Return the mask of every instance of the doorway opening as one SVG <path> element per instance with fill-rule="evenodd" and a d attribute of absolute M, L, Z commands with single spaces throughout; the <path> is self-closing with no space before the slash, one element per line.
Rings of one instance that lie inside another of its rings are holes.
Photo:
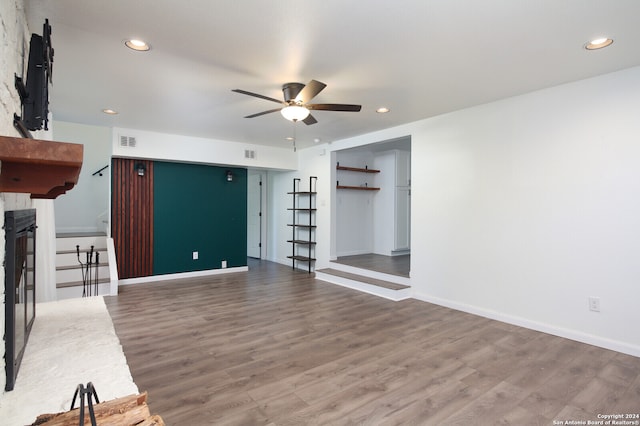
<path fill-rule="evenodd" d="M 388 274 L 409 277 L 411 242 L 411 136 L 400 138 L 338 151 L 332 153 L 334 180 L 336 184 L 334 195 L 334 231 L 331 257 L 335 262 Z"/>

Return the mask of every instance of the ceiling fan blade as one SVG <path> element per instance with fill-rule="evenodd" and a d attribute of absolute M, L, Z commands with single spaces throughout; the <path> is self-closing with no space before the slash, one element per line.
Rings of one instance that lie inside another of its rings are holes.
<path fill-rule="evenodd" d="M 317 123 L 317 120 L 310 114 L 303 120 L 302 121 L 307 125 L 311 125 Z"/>
<path fill-rule="evenodd" d="M 326 87 L 326 84 L 315 80 L 311 80 L 297 95 L 295 98 L 295 102 L 298 103 L 305 104 L 310 101 Z"/>
<path fill-rule="evenodd" d="M 250 115 L 243 117 L 246 118 L 252 118 L 264 115 L 271 113 L 276 112 L 281 110 L 281 108 L 275 108 L 277 109 L 273 109 Z"/>
<path fill-rule="evenodd" d="M 237 93 L 244 94 L 250 96 L 255 97 L 274 102 L 281 104 L 285 104 L 282 100 L 278 100 L 273 98 L 247 91 L 239 89 L 232 89 L 232 91 Z"/>
<path fill-rule="evenodd" d="M 357 112 L 361 110 L 361 105 L 345 104 L 309 104 L 305 106 L 310 110 L 317 110 L 334 111 L 338 111 Z"/>

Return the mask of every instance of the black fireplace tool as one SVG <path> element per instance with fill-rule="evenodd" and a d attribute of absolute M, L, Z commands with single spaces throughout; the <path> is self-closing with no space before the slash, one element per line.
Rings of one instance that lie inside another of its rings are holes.
<path fill-rule="evenodd" d="M 80 259 L 80 250 L 79 245 L 76 246 L 77 252 L 77 257 L 78 261 L 81 266 L 83 286 L 83 292 L 82 297 L 91 297 L 94 289 L 97 297 L 99 293 L 98 282 L 99 258 L 99 252 L 95 250 L 95 264 L 93 260 L 94 250 L 94 246 L 92 245 L 89 251 L 86 252 L 86 261 L 84 264 Z M 93 275 L 92 268 L 95 265 L 95 277 L 91 276 Z"/>
<path fill-rule="evenodd" d="M 93 404 L 93 400 L 95 400 L 95 405 L 100 403 L 96 390 L 91 382 L 87 382 L 86 388 L 83 384 L 79 384 L 74 394 L 70 410 L 74 409 L 76 398 L 79 397 L 79 426 L 84 426 L 84 420 L 85 396 L 87 397 L 87 402 L 91 423 L 92 426 L 96 426 L 97 424 Z"/>

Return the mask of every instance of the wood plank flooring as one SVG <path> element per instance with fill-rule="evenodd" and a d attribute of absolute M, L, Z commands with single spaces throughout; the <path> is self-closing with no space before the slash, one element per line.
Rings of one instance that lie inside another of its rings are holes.
<path fill-rule="evenodd" d="M 596 420 L 599 413 L 640 413 L 640 358 L 633 357 L 414 300 L 394 302 L 313 279 L 312 275 L 270 262 L 249 260 L 249 272 L 178 281 L 120 287 L 120 295 L 105 298 L 134 379 L 141 391 L 148 390 L 151 410 L 161 415 L 168 425 L 474 425 L 511 424 L 524 425 L 550 425 L 555 420 Z"/>

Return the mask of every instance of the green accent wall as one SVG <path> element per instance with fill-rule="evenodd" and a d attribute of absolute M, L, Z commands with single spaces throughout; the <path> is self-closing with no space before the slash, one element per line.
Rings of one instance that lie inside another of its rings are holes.
<path fill-rule="evenodd" d="M 153 273 L 155 275 L 215 269 L 220 269 L 223 260 L 227 260 L 227 267 L 247 266 L 246 250 L 247 236 L 247 173 L 246 169 L 165 162 L 154 162 L 154 235 L 153 248 L 154 252 Z M 226 176 L 228 169 L 233 173 L 233 182 L 228 182 Z M 193 260 L 193 251 L 198 251 L 198 260 Z"/>

